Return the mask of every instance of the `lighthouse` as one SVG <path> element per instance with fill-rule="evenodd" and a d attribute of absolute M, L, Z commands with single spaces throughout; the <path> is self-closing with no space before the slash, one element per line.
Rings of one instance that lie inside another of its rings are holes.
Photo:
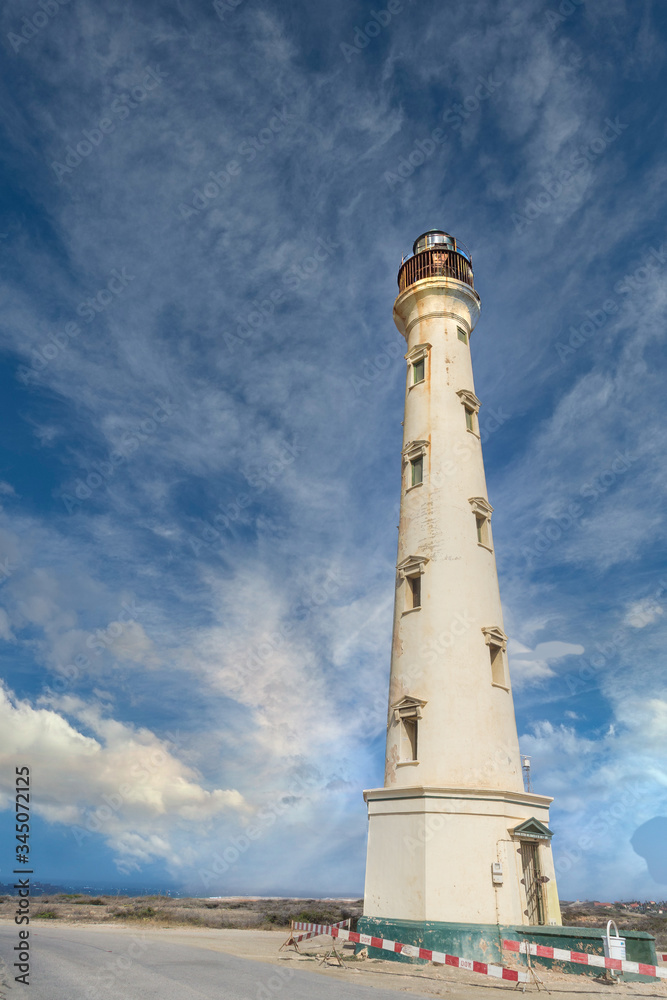
<path fill-rule="evenodd" d="M 393 319 L 407 346 L 400 507 L 384 787 L 365 791 L 369 823 L 364 908 L 361 932 L 472 958 L 500 958 L 500 940 L 528 927 L 561 925 L 549 826 L 550 797 L 524 790 L 492 531 L 493 507 L 487 494 L 480 433 L 480 400 L 475 393 L 470 343 L 481 310 L 470 254 L 462 243 L 444 231 L 432 230 L 419 237 L 400 267 Z"/>

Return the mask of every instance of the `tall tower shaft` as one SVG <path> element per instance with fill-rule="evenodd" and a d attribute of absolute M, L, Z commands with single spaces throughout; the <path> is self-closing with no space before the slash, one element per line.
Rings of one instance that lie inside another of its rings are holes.
<path fill-rule="evenodd" d="M 400 516 L 384 788 L 364 792 L 369 812 L 369 836 L 363 925 L 369 932 L 403 940 L 398 932 L 420 934 L 419 927 L 440 927 L 436 945 L 450 951 L 459 939 L 461 927 L 473 925 L 484 935 L 501 925 L 561 924 L 548 826 L 549 798 L 524 791 L 491 527 L 492 508 L 487 495 L 469 341 L 481 311 L 470 256 L 462 245 L 443 231 L 431 231 L 416 240 L 412 255 L 400 265 L 394 320 L 407 345 L 407 360 Z"/>

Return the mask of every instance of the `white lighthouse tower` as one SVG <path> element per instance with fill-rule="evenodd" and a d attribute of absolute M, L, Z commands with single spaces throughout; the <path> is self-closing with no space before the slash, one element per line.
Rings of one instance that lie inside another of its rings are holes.
<path fill-rule="evenodd" d="M 480 312 L 470 256 L 461 243 L 443 231 L 433 230 L 419 237 L 399 270 L 394 320 L 407 345 L 401 497 L 384 787 L 364 792 L 370 819 L 362 932 L 469 957 L 499 957 L 499 940 L 523 925 L 561 925 L 551 848 L 549 797 L 524 791 L 491 527 L 492 508 L 487 495 L 469 342 Z"/>

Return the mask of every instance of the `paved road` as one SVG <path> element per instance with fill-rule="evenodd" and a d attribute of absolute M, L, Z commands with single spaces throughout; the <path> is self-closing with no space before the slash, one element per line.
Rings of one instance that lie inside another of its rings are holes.
<path fill-rule="evenodd" d="M 333 981 L 325 976 L 299 969 L 266 964 L 188 945 L 142 937 L 140 929 L 133 935 L 112 930 L 93 931 L 71 926 L 49 927 L 32 923 L 30 930 L 30 988 L 14 982 L 14 947 L 18 942 L 17 927 L 10 925 L 0 926 L 0 956 L 5 962 L 5 980 L 9 988 L 0 989 L 0 996 L 13 1000 L 24 996 L 29 1000 L 189 1000 L 349 1000 L 405 1000 L 406 993 Z"/>

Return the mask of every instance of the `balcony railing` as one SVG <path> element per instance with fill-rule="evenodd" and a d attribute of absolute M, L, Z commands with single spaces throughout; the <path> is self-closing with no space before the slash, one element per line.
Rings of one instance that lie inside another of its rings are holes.
<path fill-rule="evenodd" d="M 398 284 L 400 292 L 421 279 L 433 277 L 450 277 L 464 282 L 474 289 L 474 279 L 473 272 L 470 262 L 461 254 L 455 251 L 432 248 L 420 252 L 406 259 L 398 272 Z"/>

